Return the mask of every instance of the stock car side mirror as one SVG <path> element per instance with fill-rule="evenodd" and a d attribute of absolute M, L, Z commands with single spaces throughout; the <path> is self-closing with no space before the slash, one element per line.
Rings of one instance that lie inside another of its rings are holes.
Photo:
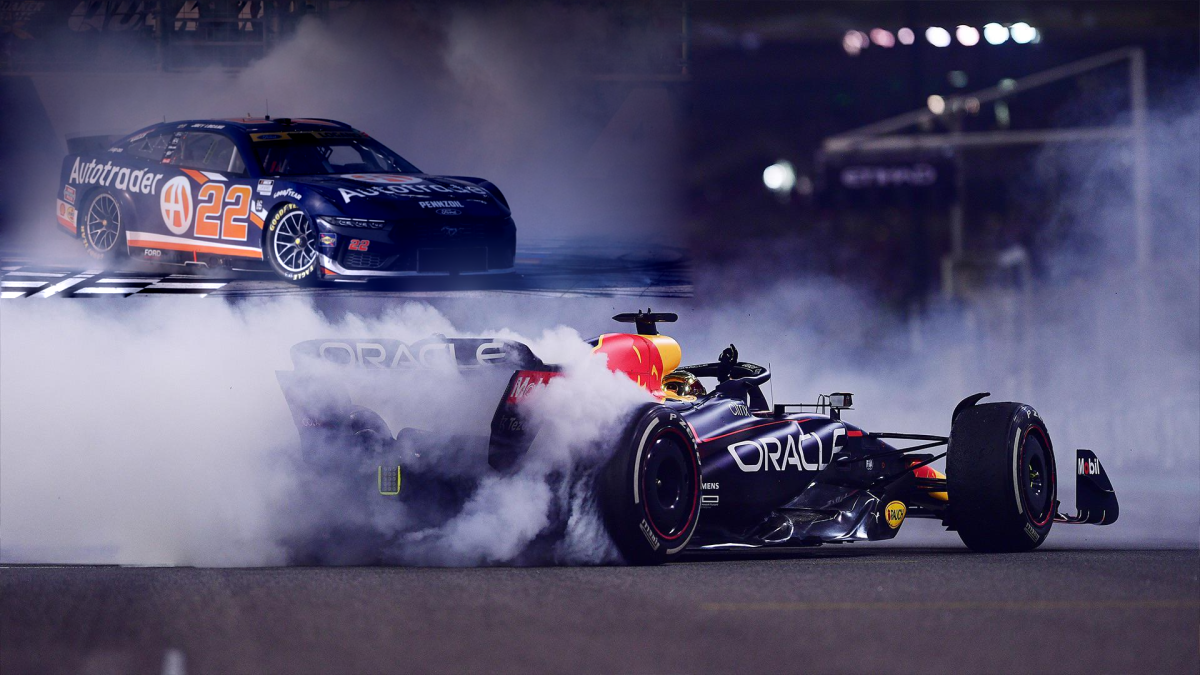
<path fill-rule="evenodd" d="M 829 395 L 829 404 L 831 408 L 851 408 L 853 403 L 852 394 L 850 393 L 833 393 Z"/>

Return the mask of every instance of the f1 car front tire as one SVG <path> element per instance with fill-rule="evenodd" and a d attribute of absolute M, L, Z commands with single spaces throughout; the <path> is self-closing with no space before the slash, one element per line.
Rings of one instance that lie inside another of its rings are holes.
<path fill-rule="evenodd" d="M 964 409 L 953 422 L 947 457 L 947 473 L 950 522 L 968 547 L 980 552 L 1015 552 L 1032 550 L 1043 542 L 1050 531 L 1057 505 L 1056 467 L 1050 438 L 1042 419 L 1032 407 L 1020 403 L 1005 402 L 977 405 Z"/>
<path fill-rule="evenodd" d="M 678 415 L 666 408 L 653 404 L 638 411 L 622 436 L 615 452 L 598 476 L 598 499 L 606 527 L 623 558 L 630 564 L 641 565 L 664 563 L 677 557 L 686 547 L 694 533 L 699 518 L 701 479 L 699 458 L 695 445 Z"/>
<path fill-rule="evenodd" d="M 286 203 L 272 214 L 264 231 L 263 254 L 273 271 L 284 280 L 300 284 L 311 284 L 319 281 L 317 246 L 317 233 L 314 221 L 296 204 Z"/>
<path fill-rule="evenodd" d="M 101 189 L 91 196 L 83 212 L 82 225 L 80 229 L 80 237 L 87 253 L 97 260 L 113 260 L 123 249 L 123 216 L 121 204 L 114 195 Z"/>

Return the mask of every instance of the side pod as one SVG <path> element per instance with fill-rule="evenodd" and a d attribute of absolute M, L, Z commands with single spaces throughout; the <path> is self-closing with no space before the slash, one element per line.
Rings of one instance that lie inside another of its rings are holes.
<path fill-rule="evenodd" d="M 1115 522 L 1119 515 L 1119 506 L 1113 487 L 1100 462 L 1092 451 L 1078 448 L 1075 466 L 1076 470 L 1076 504 L 1078 513 L 1072 516 L 1056 512 L 1055 521 L 1065 523 L 1107 525 Z"/>

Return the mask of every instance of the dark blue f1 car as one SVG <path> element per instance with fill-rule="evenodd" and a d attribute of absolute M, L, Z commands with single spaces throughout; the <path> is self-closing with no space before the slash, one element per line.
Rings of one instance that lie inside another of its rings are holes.
<path fill-rule="evenodd" d="M 647 390 L 646 403 L 631 411 L 623 428 L 608 441 L 597 465 L 590 468 L 583 487 L 595 498 L 608 531 L 626 561 L 637 564 L 665 563 L 687 550 L 796 546 L 894 538 L 907 518 L 936 518 L 974 551 L 1027 552 L 1042 544 L 1054 523 L 1112 524 L 1120 512 L 1113 488 L 1094 453 L 1079 449 L 1074 460 L 1078 515 L 1060 514 L 1055 454 L 1046 424 L 1032 406 L 1014 402 L 981 403 L 984 393 L 967 397 L 953 409 L 949 436 L 868 431 L 842 419 L 853 400 L 848 392 L 821 396 L 817 404 L 769 404 L 761 389 L 771 376 L 765 367 L 740 361 L 732 344 L 712 363 L 680 367 L 680 344 L 657 331 L 657 323 L 677 320 L 674 314 L 640 312 L 613 317 L 636 325 L 636 333 L 608 333 L 591 341 L 595 352 L 606 355 L 609 369 L 626 375 Z M 307 453 L 320 457 L 354 448 L 372 472 L 354 479 L 369 482 L 390 499 L 413 498 L 439 479 L 428 458 L 465 439 L 406 427 L 394 436 L 379 414 L 336 395 L 317 405 L 306 392 L 329 387 L 306 385 L 303 365 L 311 360 L 357 368 L 420 368 L 435 358 L 465 371 L 511 372 L 486 438 L 477 438 L 483 474 L 519 471 L 538 432 L 536 420 L 524 413 L 527 402 L 562 373 L 558 366 L 541 362 L 524 344 L 497 339 L 449 339 L 437 337 L 410 346 L 394 340 L 308 341 L 292 348 L 296 370 L 278 373 Z M 931 464 L 945 457 L 945 474 Z"/>

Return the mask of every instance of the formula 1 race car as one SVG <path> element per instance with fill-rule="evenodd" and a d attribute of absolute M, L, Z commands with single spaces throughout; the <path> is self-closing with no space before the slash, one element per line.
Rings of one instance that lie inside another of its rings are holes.
<path fill-rule="evenodd" d="M 1076 452 L 1077 515 L 1060 514 L 1055 456 L 1047 426 L 1032 406 L 1014 402 L 979 403 L 988 393 L 970 395 L 954 408 L 949 436 L 866 431 L 842 419 L 853 403 L 849 392 L 821 396 L 815 404 L 769 404 L 761 389 L 771 376 L 765 367 L 741 361 L 733 344 L 715 362 L 681 367 L 679 343 L 657 332 L 657 323 L 675 321 L 675 314 L 641 312 L 613 317 L 636 325 L 636 332 L 605 334 L 591 341 L 594 352 L 606 355 L 609 369 L 627 375 L 645 390 L 647 402 L 632 410 L 587 478 L 607 530 L 623 558 L 634 565 L 668 562 L 686 550 L 795 546 L 894 538 L 907 518 L 935 518 L 975 551 L 1010 552 L 1033 550 L 1045 540 L 1054 522 L 1108 525 L 1120 514 L 1113 488 L 1094 453 L 1081 449 Z M 435 337 L 409 346 L 396 340 L 308 341 L 292 347 L 296 370 L 278 373 L 307 453 L 319 456 L 353 446 L 370 458 L 371 474 L 354 479 L 371 482 L 390 500 L 420 493 L 432 477 L 428 456 L 463 440 L 407 428 L 394 436 L 379 415 L 339 395 L 316 404 L 305 392 L 330 390 L 328 386 L 306 384 L 303 365 L 311 360 L 361 368 L 419 367 L 447 361 L 465 372 L 512 372 L 491 422 L 490 436 L 478 440 L 489 472 L 501 475 L 519 470 L 538 431 L 536 420 L 524 411 L 527 402 L 563 372 L 560 366 L 544 363 L 524 344 L 505 340 Z M 945 456 L 945 474 L 930 466 Z M 424 459 L 411 442 L 423 439 Z M 892 441 L 916 443 L 899 448 Z"/>
<path fill-rule="evenodd" d="M 266 119 L 195 120 L 156 124 L 124 137 L 83 137 L 69 140 L 57 201 L 57 222 L 99 260 L 126 256 L 145 261 L 176 264 L 237 265 L 261 260 L 280 277 L 291 282 L 421 275 L 510 273 L 514 265 L 515 228 L 506 199 L 494 184 L 479 178 L 430 176 L 364 133 L 342 123 L 324 119 Z"/>

